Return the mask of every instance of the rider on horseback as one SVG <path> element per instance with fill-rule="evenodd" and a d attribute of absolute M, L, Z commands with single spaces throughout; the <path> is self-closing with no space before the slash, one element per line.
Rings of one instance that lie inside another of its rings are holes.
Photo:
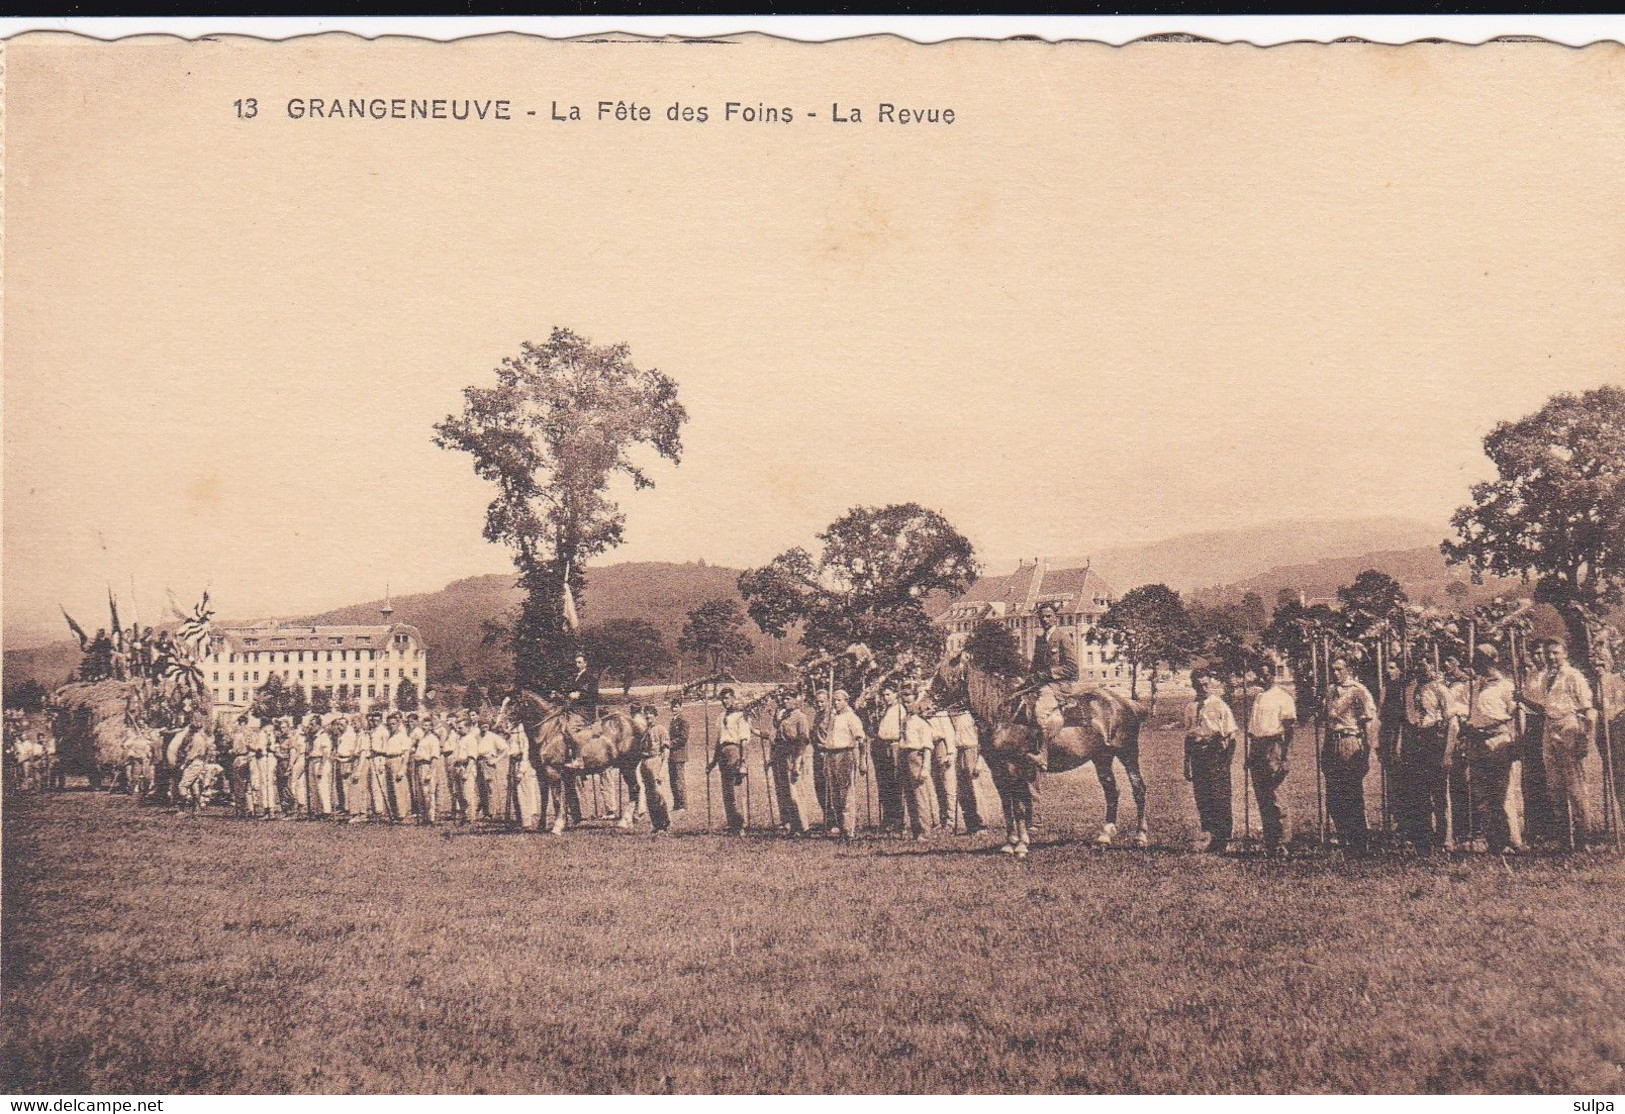
<path fill-rule="evenodd" d="M 1029 689 L 1035 692 L 1033 707 L 1034 731 L 1030 751 L 1039 770 L 1048 770 L 1048 735 L 1063 726 L 1063 702 L 1082 693 L 1086 687 L 1078 684 L 1079 671 L 1076 651 L 1071 638 L 1057 623 L 1057 605 L 1050 600 L 1039 606 L 1038 615 L 1041 629 L 1035 640 Z"/>

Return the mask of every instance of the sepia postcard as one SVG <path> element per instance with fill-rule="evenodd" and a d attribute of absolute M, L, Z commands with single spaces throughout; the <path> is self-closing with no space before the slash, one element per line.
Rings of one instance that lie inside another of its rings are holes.
<path fill-rule="evenodd" d="M 1538 41 L 1224 43 L 1186 34 L 1131 41 L 635 35 L 91 37 L 42 31 L 3 41 L 4 760 L 0 1084 L 16 1109 L 153 1112 L 192 1095 L 1546 1095 L 1545 1107 L 1602 1114 L 1625 1092 L 1625 758 L 1625 90 L 1625 46 Z"/>

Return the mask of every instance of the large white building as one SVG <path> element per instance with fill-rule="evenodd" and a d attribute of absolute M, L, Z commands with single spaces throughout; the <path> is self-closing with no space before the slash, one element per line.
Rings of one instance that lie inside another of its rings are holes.
<path fill-rule="evenodd" d="M 986 618 L 1002 623 L 1015 637 L 1023 657 L 1030 661 L 1039 627 L 1038 606 L 1051 601 L 1058 606 L 1057 621 L 1074 639 L 1081 680 L 1107 682 L 1129 680 L 1128 666 L 1114 660 L 1113 648 L 1090 641 L 1088 636 L 1112 601 L 1112 589 L 1090 568 L 1049 569 L 1047 560 L 1022 565 L 1010 576 L 983 576 L 934 620 L 945 630 L 950 653 L 962 647 L 977 623 Z"/>
<path fill-rule="evenodd" d="M 413 625 L 390 622 L 390 610 L 384 610 L 382 624 L 334 626 L 288 625 L 275 621 L 245 627 L 215 628 L 211 634 L 206 655 L 199 663 L 218 711 L 234 711 L 249 708 L 258 689 L 274 674 L 286 685 L 303 688 L 308 701 L 318 689 L 325 689 L 334 708 L 351 699 L 363 710 L 382 705 L 394 707 L 402 682 L 409 682 L 421 699 L 427 677 L 427 651 L 420 633 Z"/>

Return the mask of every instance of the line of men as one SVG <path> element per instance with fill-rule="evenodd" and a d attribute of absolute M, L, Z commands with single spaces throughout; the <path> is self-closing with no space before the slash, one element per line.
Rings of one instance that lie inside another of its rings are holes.
<path fill-rule="evenodd" d="M 312 715 L 299 725 L 290 716 L 262 722 L 246 713 L 219 733 L 200 722 L 163 742 L 155 732 L 132 728 L 126 738 L 124 759 L 127 782 L 138 795 L 151 791 L 155 770 L 166 766 L 178 772 L 179 799 L 198 814 L 222 782 L 238 814 L 254 819 L 335 818 L 359 824 L 368 820 L 469 823 L 476 820 L 498 820 L 537 831 L 546 819 L 542 787 L 525 728 L 505 712 L 386 713 Z M 669 829 L 671 814 L 687 804 L 681 788 L 687 756 L 687 727 L 675 702 L 670 727 L 660 721 L 654 704 L 632 705 L 633 724 L 644 750 L 639 767 L 645 807 L 657 832 Z M 580 820 L 580 801 L 571 793 L 565 806 Z"/>
<path fill-rule="evenodd" d="M 1584 674 L 1570 664 L 1564 642 L 1548 638 L 1530 646 L 1531 675 L 1517 686 L 1494 646 L 1477 646 L 1470 673 L 1457 662 L 1418 658 L 1409 677 L 1397 666 L 1389 674 L 1381 707 L 1345 657 L 1332 660 L 1320 760 L 1327 816 L 1338 844 L 1351 854 L 1366 854 L 1371 848 L 1364 786 L 1374 752 L 1385 773 L 1399 840 L 1420 853 L 1461 849 L 1513 854 L 1528 851 L 1521 812 L 1549 808 L 1557 845 L 1566 851 L 1583 850 L 1597 833 L 1586 789 L 1584 762 L 1598 738 L 1602 707 L 1608 710 L 1612 740 L 1625 735 L 1625 680 L 1613 671 L 1613 658 L 1605 646 L 1594 652 L 1603 682 L 1602 704 Z M 1200 669 L 1191 676 L 1197 699 L 1185 710 L 1185 777 L 1192 785 L 1204 837 L 1194 849 L 1223 853 L 1233 838 L 1231 770 L 1240 730 L 1217 677 Z M 1273 664 L 1259 667 L 1257 690 L 1238 685 L 1248 720 L 1245 762 L 1259 809 L 1266 853 L 1284 855 L 1291 824 L 1279 796 L 1298 722 L 1296 700 L 1281 684 Z M 1515 768 L 1522 766 L 1525 809 L 1520 811 L 1511 790 Z M 1625 771 L 1614 765 L 1615 802 L 1625 787 Z"/>
<path fill-rule="evenodd" d="M 772 783 L 770 806 L 777 828 L 786 834 L 851 839 L 856 833 L 860 802 L 867 806 L 870 776 L 878 799 L 880 831 L 927 840 L 934 831 L 974 833 L 983 829 L 976 791 L 979 780 L 988 776 L 980 758 L 979 738 L 969 710 L 937 708 L 929 695 L 907 682 L 872 684 L 855 703 L 846 690 L 818 689 L 810 705 L 799 692 L 781 689 L 771 696 L 770 727 L 759 731 L 748 707 L 731 687 L 721 690 L 722 726 L 709 766 L 719 769 L 726 829 L 737 835 L 747 826 L 741 800 L 751 745 L 762 747 Z"/>
<path fill-rule="evenodd" d="M 4 753 L 6 784 L 22 792 L 40 792 L 65 788 L 65 774 L 58 759 L 56 738 L 54 732 L 45 727 L 30 727 L 27 716 L 18 709 L 6 709 L 4 713 Z"/>

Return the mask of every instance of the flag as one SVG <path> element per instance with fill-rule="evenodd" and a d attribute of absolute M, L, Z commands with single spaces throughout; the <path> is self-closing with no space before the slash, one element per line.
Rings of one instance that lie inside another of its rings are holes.
<path fill-rule="evenodd" d="M 89 639 L 85 632 L 75 620 L 66 612 L 64 607 L 59 604 L 65 619 L 71 630 L 79 641 L 82 650 L 88 645 Z"/>
<path fill-rule="evenodd" d="M 191 615 L 184 617 L 176 633 L 181 642 L 192 647 L 195 653 L 200 651 L 210 632 L 213 612 L 209 605 L 209 594 L 205 591 L 200 602 L 196 606 Z"/>
<path fill-rule="evenodd" d="M 567 563 L 564 580 L 562 598 L 562 613 L 566 626 L 572 632 L 579 630 L 579 618 L 573 593 L 570 584 L 570 569 Z"/>

